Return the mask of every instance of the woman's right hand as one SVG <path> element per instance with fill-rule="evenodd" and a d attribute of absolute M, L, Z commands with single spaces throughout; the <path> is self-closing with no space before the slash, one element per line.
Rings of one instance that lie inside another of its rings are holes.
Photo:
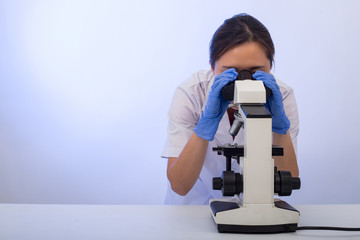
<path fill-rule="evenodd" d="M 230 101 L 225 100 L 221 93 L 222 88 L 230 82 L 235 81 L 238 74 L 234 68 L 231 68 L 216 76 L 208 97 L 204 112 L 203 112 L 199 121 L 193 131 L 200 137 L 209 141 L 213 140 L 215 135 L 218 128 L 219 123 L 228 107 Z"/>

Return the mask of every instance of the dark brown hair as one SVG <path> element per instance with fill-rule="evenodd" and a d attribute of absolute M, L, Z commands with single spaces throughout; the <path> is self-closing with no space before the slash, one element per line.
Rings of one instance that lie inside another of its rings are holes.
<path fill-rule="evenodd" d="M 234 16 L 224 21 L 224 23 L 217 29 L 212 38 L 210 45 L 210 63 L 213 69 L 215 66 L 215 62 L 227 51 L 234 47 L 246 42 L 256 42 L 260 44 L 264 49 L 267 57 L 270 61 L 270 65 L 272 66 L 274 60 L 274 56 L 275 52 L 274 45 L 269 32 L 265 26 L 259 21 L 255 18 L 247 14 L 243 13 Z"/>

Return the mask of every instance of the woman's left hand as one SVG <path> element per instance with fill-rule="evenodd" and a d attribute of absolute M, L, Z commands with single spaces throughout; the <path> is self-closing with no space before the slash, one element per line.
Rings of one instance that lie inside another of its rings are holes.
<path fill-rule="evenodd" d="M 279 134 L 286 134 L 290 127 L 290 122 L 287 117 L 284 109 L 282 95 L 279 87 L 273 75 L 266 73 L 262 71 L 257 71 L 252 75 L 256 80 L 260 80 L 264 82 L 264 85 L 271 89 L 272 93 L 266 103 L 265 106 L 270 112 L 272 116 L 272 131 Z"/>

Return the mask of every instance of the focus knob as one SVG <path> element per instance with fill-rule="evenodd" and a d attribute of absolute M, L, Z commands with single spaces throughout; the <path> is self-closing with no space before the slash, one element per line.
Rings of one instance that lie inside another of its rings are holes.
<path fill-rule="evenodd" d="M 221 177 L 215 177 L 217 178 L 213 178 L 213 189 L 216 190 L 221 190 L 223 185 L 223 181 Z"/>
<path fill-rule="evenodd" d="M 293 191 L 295 188 L 296 190 L 300 189 L 301 185 L 301 181 L 299 177 L 292 177 L 292 187 Z"/>
<path fill-rule="evenodd" d="M 301 181 L 299 177 L 292 177 L 290 171 L 280 171 L 274 170 L 276 171 L 274 177 L 274 192 L 279 194 L 277 195 L 282 196 L 290 196 L 292 192 L 292 190 L 295 190 L 300 189 L 301 185 Z"/>

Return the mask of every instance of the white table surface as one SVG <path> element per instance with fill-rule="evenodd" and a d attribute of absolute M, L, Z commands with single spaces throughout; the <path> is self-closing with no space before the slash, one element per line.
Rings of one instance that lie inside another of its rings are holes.
<path fill-rule="evenodd" d="M 208 206 L 169 206 L 137 205 L 64 205 L 0 204 L 0 240 L 26 240 L 59 239 L 63 240 L 82 239 L 154 239 L 158 240 L 165 239 L 280 239 L 360 239 L 360 232 L 316 231 L 301 230 L 294 233 L 266 234 L 240 234 L 218 233 Z M 354 227 L 360 227 L 360 205 L 299 205 L 295 206 L 301 213 L 299 226 L 311 225 Z"/>

